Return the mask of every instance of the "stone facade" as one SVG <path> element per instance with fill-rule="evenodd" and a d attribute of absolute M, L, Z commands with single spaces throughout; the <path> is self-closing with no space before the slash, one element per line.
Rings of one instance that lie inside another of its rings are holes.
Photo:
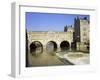
<path fill-rule="evenodd" d="M 66 32 L 56 32 L 50 31 L 44 32 L 40 32 L 36 31 L 38 32 L 34 31 L 27 32 L 28 36 L 28 48 L 30 46 L 32 42 L 37 41 L 38 41 L 42 44 L 44 49 L 45 49 L 48 42 L 52 41 L 56 43 L 58 48 L 60 49 L 60 46 L 61 42 L 66 41 L 70 44 L 71 47 L 71 42 L 73 42 L 73 28 L 71 28 Z"/>
<path fill-rule="evenodd" d="M 86 43 L 89 42 L 89 28 L 90 30 L 89 22 L 86 20 L 80 20 L 80 34 L 81 38 L 80 36 L 80 42 Z"/>
<path fill-rule="evenodd" d="M 89 32 L 90 26 L 88 25 L 90 25 L 88 20 L 85 18 L 81 19 L 77 17 L 76 19 L 75 17 L 74 24 L 74 35 L 73 33 L 74 37 L 73 35 L 74 39 L 74 43 L 75 41 L 77 45 L 77 49 L 80 50 L 86 50 L 87 48 L 88 46 L 89 48 L 89 39 L 90 41 L 89 36 L 89 34 L 90 30 Z"/>

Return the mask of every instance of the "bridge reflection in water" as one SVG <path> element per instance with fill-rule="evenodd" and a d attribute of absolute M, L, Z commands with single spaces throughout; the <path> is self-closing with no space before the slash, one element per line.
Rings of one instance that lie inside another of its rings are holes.
<path fill-rule="evenodd" d="M 43 47 L 41 43 L 37 42 L 33 42 L 30 46 L 30 52 L 28 52 L 28 61 L 30 65 L 27 67 L 41 66 L 50 66 L 65 65 L 73 65 L 75 64 L 68 59 L 64 57 L 64 55 L 69 54 L 70 54 L 70 52 L 74 54 L 75 54 L 75 52 L 69 51 L 69 44 L 66 42 L 65 41 L 61 43 L 60 48 L 61 46 L 61 51 L 59 52 L 57 52 L 57 44 L 53 41 L 49 41 L 51 42 L 48 42 L 46 46 L 46 50 L 43 50 Z M 89 57 L 89 55 L 85 56 L 88 57 Z M 86 61 L 89 62 L 89 61 L 90 60 Z M 83 52 L 82 55 L 84 54 Z M 65 46 L 66 45 L 68 46 Z"/>

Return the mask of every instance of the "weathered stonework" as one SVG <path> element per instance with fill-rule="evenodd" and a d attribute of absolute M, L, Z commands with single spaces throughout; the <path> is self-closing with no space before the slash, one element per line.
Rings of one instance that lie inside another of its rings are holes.
<path fill-rule="evenodd" d="M 54 32 L 50 31 L 46 32 L 33 32 L 35 31 L 28 32 L 28 47 L 29 47 L 31 43 L 35 41 L 39 41 L 43 46 L 44 50 L 45 49 L 48 42 L 53 41 L 56 43 L 58 48 L 60 48 L 60 46 L 61 42 L 66 41 L 70 44 L 71 47 L 71 42 L 73 42 L 73 32 L 70 30 L 66 32 Z"/>
<path fill-rule="evenodd" d="M 77 17 L 76 19 L 75 17 L 74 24 L 74 37 L 73 35 L 74 39 L 73 37 L 74 40 L 72 41 L 76 42 L 77 51 L 78 50 L 84 50 L 82 51 L 87 50 L 89 50 L 90 39 L 89 35 L 90 31 L 90 24 L 88 20 L 89 19 L 83 18 L 81 19 Z"/>

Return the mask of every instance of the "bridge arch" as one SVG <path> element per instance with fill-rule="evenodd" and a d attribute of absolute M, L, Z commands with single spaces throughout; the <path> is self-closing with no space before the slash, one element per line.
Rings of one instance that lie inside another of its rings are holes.
<path fill-rule="evenodd" d="M 57 51 L 57 43 L 54 41 L 48 41 L 46 45 L 46 49 L 47 53 L 53 53 Z"/>
<path fill-rule="evenodd" d="M 35 41 L 31 43 L 29 47 L 30 47 L 30 53 L 32 53 L 32 55 L 36 55 L 42 53 L 43 51 L 43 46 L 41 42 L 39 41 Z"/>
<path fill-rule="evenodd" d="M 61 51 L 65 51 L 70 49 L 70 43 L 67 41 L 65 40 L 61 42 L 60 45 Z"/>

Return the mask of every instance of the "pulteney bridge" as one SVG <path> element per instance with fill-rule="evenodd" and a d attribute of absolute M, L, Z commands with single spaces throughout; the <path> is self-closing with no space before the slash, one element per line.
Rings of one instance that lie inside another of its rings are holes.
<path fill-rule="evenodd" d="M 32 31 L 28 32 L 28 48 L 30 52 L 32 52 L 36 51 L 37 48 L 37 53 L 39 53 L 45 51 L 45 50 L 49 52 L 50 51 L 58 51 L 71 49 L 71 42 L 73 42 L 73 33 L 71 31 L 65 32 L 51 32 L 53 31 L 45 32 L 39 32 Z"/>

